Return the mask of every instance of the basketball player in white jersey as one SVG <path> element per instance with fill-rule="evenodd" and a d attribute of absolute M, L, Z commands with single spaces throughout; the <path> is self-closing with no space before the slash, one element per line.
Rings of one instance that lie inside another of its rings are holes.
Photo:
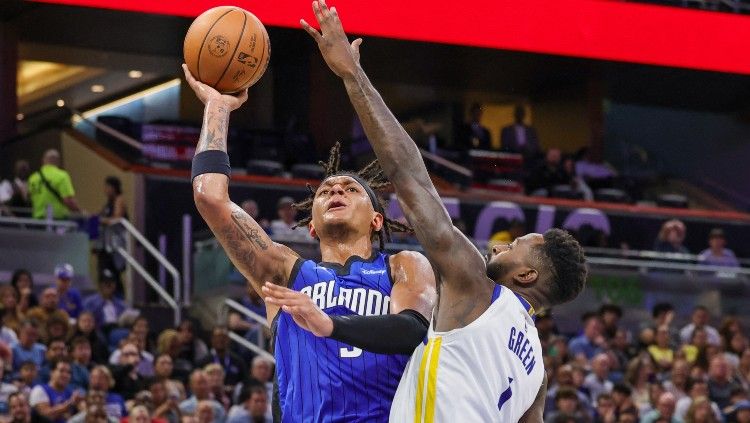
<path fill-rule="evenodd" d="M 554 228 L 543 234 L 529 234 L 508 245 L 494 247 L 487 258 L 454 226 L 433 185 L 416 145 L 392 114 L 359 65 L 360 38 L 349 44 L 335 8 L 330 8 L 322 1 L 312 3 L 321 33 L 302 21 L 302 26 L 315 40 L 326 62 L 333 72 L 343 80 L 346 90 L 385 173 L 397 192 L 399 202 L 439 279 L 439 299 L 426 335 L 413 352 L 396 392 L 390 415 L 390 422 L 541 422 L 546 388 L 546 379 L 540 342 L 534 324 L 534 310 L 553 306 L 574 299 L 583 288 L 587 272 L 584 255 L 580 245 L 566 232 Z M 319 311 L 306 295 L 266 284 L 264 291 L 268 302 L 280 306 L 302 326 L 319 336 L 330 336 L 334 329 L 329 317 Z M 358 316 L 356 323 L 364 333 L 388 343 L 386 335 L 369 331 L 368 320 L 384 316 Z"/>

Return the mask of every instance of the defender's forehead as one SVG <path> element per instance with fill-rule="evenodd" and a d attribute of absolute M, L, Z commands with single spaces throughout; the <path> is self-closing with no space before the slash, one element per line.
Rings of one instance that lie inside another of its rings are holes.
<path fill-rule="evenodd" d="M 339 184 L 346 186 L 348 185 L 355 184 L 361 187 L 361 184 L 357 180 L 350 176 L 346 175 L 335 175 L 327 178 L 321 183 L 320 187 L 324 186 L 329 187 Z"/>

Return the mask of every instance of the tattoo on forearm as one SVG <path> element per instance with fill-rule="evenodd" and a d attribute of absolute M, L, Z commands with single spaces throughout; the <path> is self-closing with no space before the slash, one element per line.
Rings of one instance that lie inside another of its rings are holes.
<path fill-rule="evenodd" d="M 198 151 L 213 150 L 221 150 L 226 151 L 226 141 L 228 126 L 228 109 L 223 106 L 218 106 L 217 110 L 208 112 L 204 125 L 204 129 L 201 134 L 201 138 L 198 144 Z"/>
<path fill-rule="evenodd" d="M 248 240 L 255 244 L 262 250 L 268 250 L 268 244 L 263 239 L 258 229 L 251 226 L 250 222 L 248 222 L 248 216 L 237 210 L 233 210 L 231 214 L 231 219 L 247 240 Z"/>

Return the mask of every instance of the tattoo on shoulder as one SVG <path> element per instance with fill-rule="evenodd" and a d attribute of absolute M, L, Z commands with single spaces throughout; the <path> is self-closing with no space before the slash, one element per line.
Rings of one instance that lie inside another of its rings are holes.
<path fill-rule="evenodd" d="M 231 214 L 231 219 L 246 239 L 247 239 L 256 245 L 262 250 L 267 250 L 269 246 L 267 242 L 262 237 L 259 229 L 252 227 L 248 219 L 248 217 L 239 211 L 233 210 Z"/>

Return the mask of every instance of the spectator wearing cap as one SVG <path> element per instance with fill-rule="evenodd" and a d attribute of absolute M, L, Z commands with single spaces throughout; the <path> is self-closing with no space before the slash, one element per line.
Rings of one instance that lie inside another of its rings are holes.
<path fill-rule="evenodd" d="M 44 327 L 46 328 L 47 321 L 53 316 L 58 319 L 67 320 L 70 318 L 67 312 L 59 308 L 59 299 L 58 290 L 53 287 L 47 287 L 42 293 L 39 306 L 30 309 L 26 318 L 34 320 Z"/>
<path fill-rule="evenodd" d="M 691 316 L 691 323 L 683 327 L 680 331 L 680 339 L 682 343 L 686 344 L 690 342 L 693 333 L 697 328 L 701 328 L 705 330 L 708 344 L 716 346 L 721 346 L 721 338 L 717 329 L 708 324 L 710 316 L 707 308 L 699 305 L 695 307 Z"/>
<path fill-rule="evenodd" d="M 312 239 L 307 227 L 299 227 L 295 228 L 297 211 L 293 206 L 295 202 L 292 197 L 285 196 L 278 200 L 277 207 L 278 219 L 273 220 L 270 227 L 271 233 L 276 236 L 298 240 L 307 240 Z"/>
<path fill-rule="evenodd" d="M 709 248 L 706 249 L 698 255 L 698 260 L 700 264 L 730 267 L 739 267 L 740 265 L 738 260 L 732 250 L 726 248 L 726 240 L 724 231 L 720 228 L 715 228 L 710 231 L 708 239 Z"/>
<path fill-rule="evenodd" d="M 93 315 L 97 326 L 106 331 L 117 325 L 118 320 L 127 307 L 123 300 L 119 298 L 115 295 L 116 287 L 116 278 L 113 272 L 109 269 L 103 269 L 99 279 L 99 292 L 87 297 L 83 304 L 84 309 L 91 312 Z"/>
<path fill-rule="evenodd" d="M 13 371 L 17 373 L 24 362 L 32 362 L 39 369 L 43 364 L 45 359 L 46 347 L 42 344 L 38 342 L 39 336 L 39 330 L 35 321 L 29 320 L 22 322 L 19 332 L 19 342 L 12 347 L 13 367 Z"/>
<path fill-rule="evenodd" d="M 593 313 L 588 313 L 583 316 L 584 329 L 582 334 L 571 339 L 568 345 L 569 353 L 574 357 L 580 359 L 583 357 L 588 361 L 595 355 L 600 352 L 605 341 L 602 335 L 602 325 L 601 320 L 597 314 Z"/>
<path fill-rule="evenodd" d="M 56 282 L 59 300 L 59 307 L 67 312 L 70 317 L 76 320 L 83 309 L 81 294 L 76 288 L 71 286 L 74 273 L 73 267 L 68 263 L 58 265 L 55 269 Z"/>

